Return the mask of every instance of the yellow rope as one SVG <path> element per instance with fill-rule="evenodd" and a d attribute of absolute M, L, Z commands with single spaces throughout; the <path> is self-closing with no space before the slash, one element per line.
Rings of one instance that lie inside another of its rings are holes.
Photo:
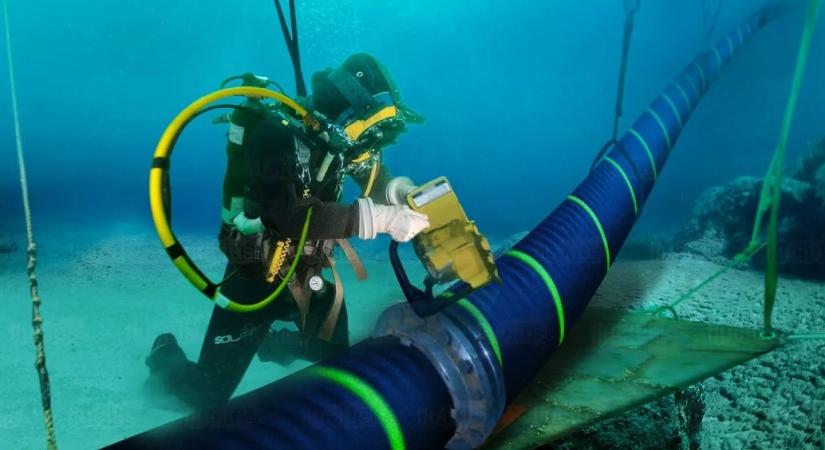
<path fill-rule="evenodd" d="M 47 449 L 52 450 L 57 449 L 51 406 L 50 386 L 49 377 L 46 365 L 46 359 L 42 326 L 42 317 L 40 313 L 41 300 L 39 295 L 38 284 L 35 272 L 36 262 L 36 246 L 34 241 L 31 214 L 28 191 L 28 185 L 22 145 L 14 76 L 7 0 L 3 0 L 3 7 L 11 97 L 18 162 L 28 244 L 27 249 L 27 267 L 32 305 L 32 324 L 34 331 L 34 342 L 36 350 L 35 367 L 38 373 L 46 434 Z"/>

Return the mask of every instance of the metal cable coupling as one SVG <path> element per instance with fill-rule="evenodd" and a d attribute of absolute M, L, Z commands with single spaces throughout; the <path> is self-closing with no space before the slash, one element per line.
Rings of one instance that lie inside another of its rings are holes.
<path fill-rule="evenodd" d="M 468 450 L 480 447 L 490 435 L 503 413 L 506 401 L 503 371 L 494 351 L 485 337 L 483 332 L 461 308 L 449 309 L 422 319 L 408 303 L 400 303 L 389 308 L 381 315 L 373 332 L 373 337 L 390 336 L 398 337 L 402 344 L 414 347 L 423 353 L 435 367 L 449 391 L 453 404 L 451 415 L 455 422 L 456 431 L 444 448 L 453 450 Z"/>

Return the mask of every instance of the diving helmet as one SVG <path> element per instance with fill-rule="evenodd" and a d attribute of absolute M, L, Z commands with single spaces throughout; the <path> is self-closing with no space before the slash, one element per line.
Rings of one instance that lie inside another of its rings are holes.
<path fill-rule="evenodd" d="M 312 104 L 315 110 L 325 115 L 330 122 L 336 129 L 342 143 L 344 160 L 349 162 L 363 155 L 365 151 L 374 151 L 392 143 L 405 131 L 407 123 L 422 123 L 424 118 L 402 102 L 399 90 L 385 67 L 371 55 L 361 53 L 350 56 L 340 67 L 315 73 L 312 78 Z"/>

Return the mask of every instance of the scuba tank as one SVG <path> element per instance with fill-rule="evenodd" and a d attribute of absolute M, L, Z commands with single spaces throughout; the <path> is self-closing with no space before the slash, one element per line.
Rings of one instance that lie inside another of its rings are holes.
<path fill-rule="evenodd" d="M 244 211 L 243 196 L 247 178 L 247 166 L 246 139 L 252 132 L 265 118 L 270 109 L 269 105 L 259 98 L 251 97 L 246 97 L 245 101 L 231 112 L 217 117 L 211 123 L 216 124 L 228 123 L 229 127 L 227 134 L 227 166 L 223 188 L 223 202 L 222 219 L 224 223 L 230 223 L 233 218 Z M 273 85 L 282 90 L 280 86 L 264 77 L 249 73 L 239 75 L 227 78 L 221 84 L 222 89 L 232 81 L 241 80 L 241 86 L 263 88 Z"/>

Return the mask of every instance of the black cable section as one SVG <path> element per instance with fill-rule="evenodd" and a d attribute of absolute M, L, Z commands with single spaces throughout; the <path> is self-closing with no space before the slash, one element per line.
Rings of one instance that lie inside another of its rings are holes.
<path fill-rule="evenodd" d="M 617 143 L 619 126 L 620 120 L 623 115 L 623 103 L 625 91 L 627 65 L 629 57 L 630 45 L 634 27 L 634 17 L 639 8 L 639 1 L 635 2 L 625 2 L 625 18 L 622 45 L 622 53 L 618 80 L 616 100 L 614 111 L 612 136 L 602 148 L 591 165 L 591 172 L 613 144 Z"/>
<path fill-rule="evenodd" d="M 298 33 L 296 9 L 294 0 L 289 0 L 290 18 L 290 25 L 287 24 L 286 17 L 282 6 L 280 0 L 274 0 L 283 36 L 293 64 L 297 95 L 303 97 L 307 96 L 307 90 L 302 70 L 299 46 L 299 37 Z"/>

